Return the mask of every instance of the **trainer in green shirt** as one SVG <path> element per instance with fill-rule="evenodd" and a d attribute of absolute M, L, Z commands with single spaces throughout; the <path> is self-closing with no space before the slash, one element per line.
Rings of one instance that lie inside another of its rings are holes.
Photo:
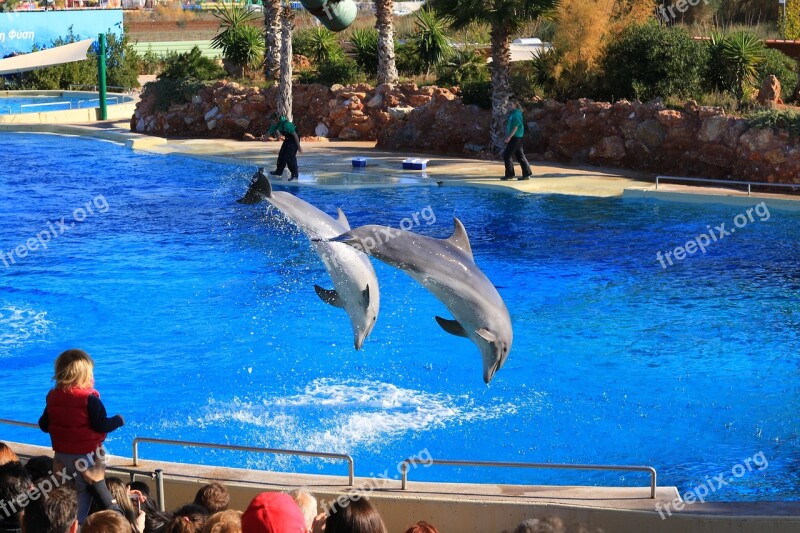
<path fill-rule="evenodd" d="M 509 116 L 506 131 L 509 141 L 511 137 L 524 137 L 524 121 L 522 111 L 518 108 L 513 108 Z"/>
<path fill-rule="evenodd" d="M 509 115 L 507 124 L 506 135 L 504 141 L 506 145 L 503 151 L 503 156 L 505 168 L 505 175 L 500 179 L 505 180 L 513 179 L 515 175 L 512 157 L 515 157 L 521 166 L 522 175 L 518 180 L 526 180 L 530 178 L 532 173 L 529 163 L 525 155 L 523 146 L 524 128 L 524 120 L 520 104 L 516 101 L 511 101 L 512 109 Z"/>
<path fill-rule="evenodd" d="M 280 177 L 287 166 L 291 174 L 289 180 L 290 181 L 299 179 L 299 174 L 296 156 L 297 152 L 303 153 L 297 133 L 294 124 L 288 120 L 286 116 L 282 116 L 268 130 L 267 135 L 271 137 L 279 133 L 282 134 L 284 139 L 279 154 L 276 169 L 269 174 Z M 277 117 L 273 115 L 269 118 L 273 119 Z"/>

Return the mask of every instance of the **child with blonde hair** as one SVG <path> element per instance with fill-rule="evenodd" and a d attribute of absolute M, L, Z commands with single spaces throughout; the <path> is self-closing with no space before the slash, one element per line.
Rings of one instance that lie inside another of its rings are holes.
<path fill-rule="evenodd" d="M 82 525 L 88 514 L 92 500 L 92 491 L 100 499 L 106 509 L 115 503 L 105 483 L 105 450 L 103 446 L 106 434 L 124 425 L 122 415 L 108 417 L 98 392 L 94 389 L 93 362 L 87 353 L 78 349 L 70 349 L 60 354 L 54 363 L 56 386 L 48 392 L 45 410 L 39 420 L 40 429 L 50 434 L 54 456 L 54 473 L 64 469 L 70 480 L 74 480 L 78 495 L 78 522 Z"/>

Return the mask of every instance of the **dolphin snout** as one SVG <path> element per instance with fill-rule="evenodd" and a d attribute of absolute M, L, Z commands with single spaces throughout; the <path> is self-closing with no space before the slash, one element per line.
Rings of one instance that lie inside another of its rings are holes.
<path fill-rule="evenodd" d="M 499 360 L 493 364 L 485 367 L 484 372 L 483 378 L 485 383 L 488 385 L 499 368 L 500 364 Z"/>

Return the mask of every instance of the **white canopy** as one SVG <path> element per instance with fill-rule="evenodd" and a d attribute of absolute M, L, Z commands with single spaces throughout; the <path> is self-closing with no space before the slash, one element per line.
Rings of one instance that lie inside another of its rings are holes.
<path fill-rule="evenodd" d="M 12 74 L 24 72 L 71 62 L 79 61 L 87 59 L 87 53 L 89 46 L 93 43 L 94 39 L 89 39 L 37 52 L 33 52 L 12 57 L 5 59 L 0 59 L 0 75 Z"/>

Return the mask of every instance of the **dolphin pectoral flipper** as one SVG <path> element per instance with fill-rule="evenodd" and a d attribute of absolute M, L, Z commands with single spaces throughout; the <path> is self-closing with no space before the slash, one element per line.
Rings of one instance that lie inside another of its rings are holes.
<path fill-rule="evenodd" d="M 461 250 L 474 262 L 470 241 L 464 226 L 458 218 L 454 216 L 454 224 L 455 226 L 453 234 L 446 240 L 451 244 Z"/>
<path fill-rule="evenodd" d="M 332 306 L 340 308 L 344 308 L 344 304 L 337 291 L 323 288 L 317 285 L 314 286 L 316 292 L 322 301 Z"/>
<path fill-rule="evenodd" d="M 347 219 L 344 213 L 341 208 L 337 208 L 338 213 L 338 217 L 337 221 L 348 231 L 352 230 Z"/>
<path fill-rule="evenodd" d="M 467 333 L 463 327 L 458 321 L 454 320 L 450 320 L 437 316 L 435 316 L 436 321 L 442 328 L 446 332 L 456 336 L 464 337 L 468 337 Z"/>
<path fill-rule="evenodd" d="M 369 285 L 366 285 L 365 289 L 362 292 L 362 304 L 365 309 L 369 307 L 370 300 L 370 296 Z"/>
<path fill-rule="evenodd" d="M 490 343 L 497 341 L 497 336 L 493 333 L 489 331 L 484 328 L 480 328 L 475 331 L 475 333 L 485 340 Z"/>

